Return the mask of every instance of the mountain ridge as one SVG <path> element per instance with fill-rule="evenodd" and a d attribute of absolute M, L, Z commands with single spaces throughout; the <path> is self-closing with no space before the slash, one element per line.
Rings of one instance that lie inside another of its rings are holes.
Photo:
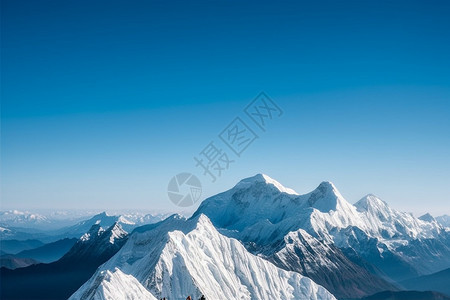
<path fill-rule="evenodd" d="M 444 228 L 434 221 L 430 222 L 416 218 L 410 214 L 397 211 L 389 207 L 386 202 L 371 194 L 364 197 L 354 205 L 350 204 L 332 183 L 325 181 L 310 193 L 299 195 L 288 194 L 268 183 L 268 181 L 254 180 L 255 176 L 242 180 L 233 188 L 204 200 L 193 215 L 206 214 L 215 226 L 228 236 L 239 239 L 253 253 L 270 257 L 286 245 L 285 238 L 289 233 L 302 229 L 313 237 L 326 244 L 335 245 L 345 253 L 353 252 L 361 258 L 351 258 L 354 263 L 363 261 L 379 265 L 381 273 L 374 273 L 375 276 L 389 277 L 389 280 L 400 280 L 433 271 L 441 264 L 450 264 L 450 243 Z M 436 259 L 436 251 L 449 259 L 441 261 Z M 362 267 L 367 265 L 363 262 Z M 398 266 L 398 271 L 394 266 Z"/>
<path fill-rule="evenodd" d="M 107 271 L 113 272 L 117 268 L 125 274 L 131 275 L 157 298 L 166 297 L 170 299 L 184 299 L 188 294 L 196 299 L 203 295 L 208 299 L 268 299 L 272 298 L 283 299 L 336 299 L 324 288 L 315 284 L 312 280 L 297 273 L 282 270 L 265 260 L 249 253 L 239 241 L 224 236 L 217 231 L 207 216 L 203 214 L 186 220 L 174 217 L 162 222 L 157 226 L 146 231 L 133 234 L 121 250 L 98 270 L 95 275 L 78 290 L 70 299 L 77 299 L 81 298 L 98 299 L 95 295 L 99 292 L 97 283 L 102 281 L 101 273 Z M 133 291 L 139 288 L 133 286 Z"/>

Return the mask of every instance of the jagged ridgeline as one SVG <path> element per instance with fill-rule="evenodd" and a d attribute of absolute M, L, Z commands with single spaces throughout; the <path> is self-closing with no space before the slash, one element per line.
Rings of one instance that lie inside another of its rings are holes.
<path fill-rule="evenodd" d="M 369 194 L 354 204 L 349 203 L 331 182 L 321 182 L 313 192 L 300 195 L 266 175 L 258 174 L 242 180 L 229 190 L 206 199 L 189 220 L 176 214 L 160 222 L 142 226 L 122 216 L 110 216 L 104 213 L 63 230 L 76 232 L 81 238 L 59 261 L 15 270 L 2 271 L 2 297 L 14 289 L 13 285 L 26 284 L 29 288 L 25 290 L 16 285 L 15 295 L 24 296 L 28 292 L 39 291 L 41 299 L 79 299 L 185 299 L 189 295 L 196 300 L 203 295 L 208 299 L 341 299 L 388 295 L 393 297 L 416 294 L 403 292 L 403 288 L 430 289 L 447 294 L 448 270 L 441 271 L 450 267 L 450 229 L 440 224 L 429 214 L 417 218 L 410 214 L 395 210 L 376 196 Z M 44 278 L 43 274 L 51 274 L 57 289 L 34 278 Z M 434 292 L 419 295 L 442 295 Z M 5 299 L 24 299 L 19 296 Z M 72 274 L 79 276 L 74 281 Z"/>

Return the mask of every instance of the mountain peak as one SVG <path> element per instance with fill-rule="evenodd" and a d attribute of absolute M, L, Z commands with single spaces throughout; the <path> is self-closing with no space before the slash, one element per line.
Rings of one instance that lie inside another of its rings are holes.
<path fill-rule="evenodd" d="M 434 217 L 429 213 L 427 213 L 419 217 L 419 219 L 427 222 L 432 222 L 436 221 Z"/>
<path fill-rule="evenodd" d="M 342 197 L 340 193 L 336 187 L 332 182 L 328 181 L 322 181 L 312 193 L 316 193 L 324 195 L 329 194 L 333 194 L 337 196 Z"/>
<path fill-rule="evenodd" d="M 335 185 L 332 182 L 328 181 L 322 181 L 319 185 L 318 187 L 331 188 L 336 189 Z"/>
<path fill-rule="evenodd" d="M 450 216 L 448 215 L 441 215 L 443 216 L 439 216 L 435 218 L 438 223 L 445 227 L 450 227 Z"/>
<path fill-rule="evenodd" d="M 90 227 L 89 231 L 82 235 L 80 239 L 81 242 L 85 242 L 97 237 L 101 235 L 105 230 L 101 227 L 99 223 L 95 223 Z"/>
<path fill-rule="evenodd" d="M 338 210 L 343 209 L 347 210 L 352 205 L 346 201 L 332 182 L 326 181 L 322 181 L 319 185 L 314 191 L 309 194 L 308 202 L 310 206 L 315 208 L 322 212 L 328 212 L 332 210 L 334 211 Z"/>
<path fill-rule="evenodd" d="M 91 299 L 93 294 L 95 299 L 110 299 L 106 293 L 122 291 L 119 295 L 121 299 L 129 295 L 137 299 L 148 299 L 143 293 L 149 292 L 157 298 L 182 299 L 187 295 L 191 295 L 196 300 L 203 294 L 208 299 L 269 299 L 273 298 L 282 299 L 317 299 L 336 300 L 325 288 L 296 272 L 290 272 L 277 267 L 267 260 L 252 254 L 238 241 L 221 234 L 211 223 L 206 215 L 200 214 L 186 221 L 179 222 L 175 219 L 165 222 L 145 233 L 136 235 L 112 258 L 98 269 L 92 278 L 85 283 L 70 299 Z M 119 270 L 125 270 L 130 279 L 136 278 L 136 282 L 128 282 L 121 279 L 119 288 L 113 290 L 101 285 L 106 271 L 113 272 Z M 137 288 L 138 282 L 143 284 L 144 288 Z"/>
<path fill-rule="evenodd" d="M 100 224 L 101 223 L 96 223 L 92 225 L 88 232 L 90 234 L 99 234 L 99 232 L 103 231 L 103 229 Z"/>
<path fill-rule="evenodd" d="M 204 224 L 212 225 L 211 221 L 210 220 L 205 214 L 202 213 L 198 215 L 197 219 L 197 223 Z"/>
<path fill-rule="evenodd" d="M 274 179 L 265 174 L 259 173 L 255 175 L 254 176 L 243 179 L 235 186 L 238 187 L 248 186 L 255 183 L 266 183 L 266 184 L 274 186 L 276 188 L 281 192 L 294 195 L 298 195 L 298 193 L 292 189 L 284 187 L 283 185 Z"/>
<path fill-rule="evenodd" d="M 112 231 L 123 230 L 121 224 L 120 226 L 120 221 L 117 221 L 113 223 L 106 231 Z"/>
<path fill-rule="evenodd" d="M 128 225 L 135 225 L 135 222 L 129 220 L 125 217 L 121 215 L 118 218 L 117 222 Z"/>
<path fill-rule="evenodd" d="M 372 194 L 368 194 L 361 199 L 357 202 L 356 201 L 355 206 L 359 212 L 372 210 L 381 211 L 386 211 L 390 208 L 389 207 L 387 203 L 376 196 Z"/>
<path fill-rule="evenodd" d="M 107 229 L 106 232 L 108 233 L 109 241 L 112 244 L 114 244 L 116 239 L 121 239 L 127 236 L 128 233 L 124 230 L 123 229 L 119 222 L 115 222 L 112 226 Z"/>
<path fill-rule="evenodd" d="M 97 218 L 101 217 L 99 218 L 104 217 L 108 217 L 109 215 L 104 211 L 95 215 L 94 216 L 93 218 L 97 217 Z"/>

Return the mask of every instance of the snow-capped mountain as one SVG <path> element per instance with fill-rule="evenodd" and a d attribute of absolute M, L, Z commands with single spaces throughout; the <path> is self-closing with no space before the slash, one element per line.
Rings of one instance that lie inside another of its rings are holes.
<path fill-rule="evenodd" d="M 106 212 L 102 212 L 86 220 L 80 222 L 72 226 L 62 228 L 55 232 L 51 233 L 52 235 L 68 237 L 79 237 L 89 231 L 93 225 L 98 224 L 102 227 L 105 228 L 112 226 L 114 223 L 118 223 L 125 231 L 130 232 L 135 228 L 147 224 L 152 224 L 158 222 L 167 217 L 167 214 L 143 214 L 135 213 L 137 214 L 114 215 L 110 215 Z"/>
<path fill-rule="evenodd" d="M 87 299 L 116 299 L 157 300 L 136 278 L 131 275 L 127 275 L 117 268 L 113 271 L 107 270 L 102 271 L 98 274 L 97 281 L 93 285 Z M 78 293 L 77 293 L 71 298 L 77 297 Z"/>
<path fill-rule="evenodd" d="M 49 242 L 58 240 L 58 238 L 51 238 L 43 231 L 32 228 L 13 227 L 9 227 L 3 224 L 4 225 L 0 225 L 0 240 L 19 240 L 21 241 L 33 239 L 38 239 L 42 241 Z"/>
<path fill-rule="evenodd" d="M 79 237 L 89 231 L 94 225 L 98 225 L 100 227 L 107 228 L 111 226 L 116 223 L 120 224 L 125 230 L 130 231 L 135 227 L 135 223 L 131 221 L 120 215 L 116 216 L 117 215 L 108 215 L 105 211 L 94 216 L 89 219 L 82 221 L 72 226 L 62 228 L 57 231 L 58 234 L 62 234 L 71 236 L 75 237 Z"/>
<path fill-rule="evenodd" d="M 68 253 L 61 258 L 61 261 L 77 259 L 75 260 L 94 260 L 96 261 L 105 257 L 109 258 L 118 251 L 127 240 L 128 234 L 125 230 L 123 230 L 119 222 L 116 222 L 106 229 L 102 228 L 99 223 L 92 225 L 89 231 L 87 231 L 69 251 Z"/>
<path fill-rule="evenodd" d="M 42 215 L 35 213 L 25 212 L 17 210 L 9 210 L 7 211 L 0 211 L 0 224 L 10 227 L 23 227 L 40 226 L 44 226 L 52 222 L 46 217 Z"/>
<path fill-rule="evenodd" d="M 448 215 L 441 215 L 443 216 L 439 216 L 435 218 L 438 223 L 447 228 L 450 228 L 450 216 Z"/>
<path fill-rule="evenodd" d="M 126 241 L 128 236 L 117 221 L 108 228 L 103 228 L 98 224 L 94 224 L 87 233 L 85 233 L 67 253 L 57 261 L 46 264 L 39 264 L 14 270 L 0 269 L 1 282 L 0 299 L 66 299 L 94 274 L 97 268 L 112 257 L 123 245 Z"/>
<path fill-rule="evenodd" d="M 400 212 L 390 208 L 386 202 L 373 195 L 369 194 L 354 204 L 362 218 L 364 224 L 359 224 L 360 228 L 364 226 L 371 237 L 375 237 L 387 243 L 395 243 L 420 238 L 433 238 L 438 236 L 442 232 L 442 228 L 431 215 L 427 215 L 417 218 L 408 213 Z"/>
<path fill-rule="evenodd" d="M 123 216 L 126 219 L 132 222 L 137 226 L 141 226 L 147 224 L 153 224 L 161 221 L 172 215 L 172 213 L 145 213 L 147 214 L 141 213 L 123 213 L 119 215 Z"/>
<path fill-rule="evenodd" d="M 24 215 L 18 213 L 19 219 L 10 218 L 8 222 L 24 226 L 22 227 L 1 227 L 0 234 L 0 238 L 5 239 L 15 239 L 19 240 L 34 239 L 38 239 L 44 242 L 53 242 L 65 238 L 79 238 L 88 231 L 95 224 L 99 224 L 105 228 L 109 227 L 116 222 L 118 222 L 124 227 L 126 227 L 130 231 L 137 226 L 133 223 L 122 216 L 110 216 L 104 212 L 68 226 L 62 226 L 55 229 L 46 230 L 34 228 L 27 217 L 22 218 Z M 49 226 L 58 226 L 55 224 L 63 224 L 67 222 L 59 220 L 55 221 L 42 216 L 43 219 L 39 218 L 37 220 L 42 220 Z M 37 228 L 43 228 L 41 221 L 37 221 L 41 226 L 36 225 Z"/>
<path fill-rule="evenodd" d="M 290 232 L 286 235 L 282 244 L 280 244 L 281 249 L 266 257 L 276 265 L 286 270 L 295 271 L 307 276 L 322 285 L 339 298 L 354 297 L 359 297 L 385 290 L 398 290 L 396 286 L 377 276 L 371 273 L 363 267 L 351 261 L 340 249 L 333 245 L 322 242 L 310 235 L 302 229 Z"/>
<path fill-rule="evenodd" d="M 14 210 L 10 210 L 6 211 L 0 211 L 0 226 L 16 229 L 18 231 L 32 233 L 38 231 L 49 231 L 58 229 L 64 227 L 73 225 L 82 220 L 88 216 L 87 212 L 79 212 L 57 211 L 34 212 Z"/>
<path fill-rule="evenodd" d="M 196 213 L 205 213 L 220 227 L 241 231 L 258 223 L 268 221 L 272 224 L 283 223 L 285 230 L 289 230 L 289 225 L 296 229 L 306 227 L 308 232 L 328 242 L 340 243 L 345 241 L 337 240 L 336 235 L 330 232 L 329 228 L 342 229 L 351 226 L 358 227 L 372 237 L 385 241 L 392 241 L 394 236 L 398 239 L 409 240 L 419 238 L 432 238 L 437 236 L 442 232 L 442 228 L 439 224 L 418 219 L 407 213 L 402 213 L 390 208 L 386 203 L 373 195 L 368 195 L 353 205 L 346 201 L 334 185 L 329 182 L 322 182 L 313 192 L 303 195 L 290 194 L 283 191 L 288 188 L 280 188 L 281 184 L 274 185 L 275 180 L 270 178 L 266 175 L 260 174 L 243 180 L 230 190 L 212 197 L 204 201 Z M 264 234 L 260 238 L 265 238 Z"/>
<path fill-rule="evenodd" d="M 3 239 L 7 239 L 9 237 L 14 235 L 14 231 L 12 229 L 5 227 L 0 226 L 0 238 Z"/>
<path fill-rule="evenodd" d="M 45 214 L 33 212 L 12 210 L 0 211 L 0 238 L 13 239 L 40 238 L 47 240 L 52 240 L 51 236 L 57 236 L 57 238 L 72 237 L 78 237 L 86 232 L 95 222 L 100 221 L 103 227 L 110 227 L 114 222 L 120 222 L 123 227 L 129 232 L 134 228 L 139 226 L 158 222 L 171 215 L 168 213 L 154 213 L 132 212 L 109 214 L 105 212 L 94 214 L 89 211 L 45 211 Z M 67 233 L 69 236 L 62 236 Z"/>
<path fill-rule="evenodd" d="M 353 205 L 346 200 L 331 182 L 322 182 L 313 192 L 299 196 L 266 175 L 259 174 L 243 180 L 230 190 L 211 197 L 205 200 L 194 215 L 204 214 L 208 216 L 216 227 L 221 229 L 223 233 L 243 241 L 250 251 L 270 257 L 288 245 L 287 237 L 301 228 L 310 235 L 328 245 L 335 245 L 347 254 L 352 252 L 360 257 L 350 256 L 354 262 L 363 260 L 374 263 L 381 269 L 380 275 L 388 275 L 394 279 L 432 272 L 450 265 L 450 240 L 444 229 L 437 222 L 418 219 L 410 214 L 397 211 L 391 208 L 383 201 L 373 195 L 368 195 Z"/>
<path fill-rule="evenodd" d="M 142 232 L 136 231 L 118 253 L 98 269 L 95 275 L 78 290 L 70 299 L 119 299 L 119 294 L 109 293 L 123 287 L 122 292 L 130 295 L 128 299 L 151 299 L 165 297 L 169 299 L 185 299 L 189 295 L 196 299 L 203 295 L 208 299 L 336 299 L 326 289 L 316 284 L 312 280 L 297 273 L 284 270 L 261 258 L 249 253 L 239 241 L 220 234 L 205 215 L 199 215 L 188 220 L 174 216 Z"/>

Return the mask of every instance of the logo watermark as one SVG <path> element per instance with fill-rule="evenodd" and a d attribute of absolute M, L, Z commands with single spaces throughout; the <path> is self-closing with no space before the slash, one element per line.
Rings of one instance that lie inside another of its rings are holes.
<path fill-rule="evenodd" d="M 271 121 L 282 116 L 283 112 L 279 106 L 269 97 L 262 91 L 254 100 L 245 107 L 243 116 L 237 116 L 219 133 L 216 140 L 212 140 L 194 157 L 195 167 L 200 169 L 203 175 L 214 183 L 221 177 L 223 173 L 229 169 L 232 164 L 236 162 L 241 156 L 259 137 L 255 131 L 266 132 L 268 126 Z M 199 179 L 194 175 L 190 173 L 180 173 L 171 179 L 168 186 L 168 192 L 169 198 L 176 206 L 187 207 L 193 205 L 199 200 L 202 191 L 202 187 Z M 248 119 L 251 120 L 248 124 Z"/>
<path fill-rule="evenodd" d="M 200 198 L 202 192 L 202 188 L 200 180 L 194 175 L 190 173 L 184 172 L 186 173 L 180 173 L 175 176 L 170 180 L 167 188 L 169 199 L 176 205 L 182 207 L 187 207 L 191 206 L 197 202 Z"/>

